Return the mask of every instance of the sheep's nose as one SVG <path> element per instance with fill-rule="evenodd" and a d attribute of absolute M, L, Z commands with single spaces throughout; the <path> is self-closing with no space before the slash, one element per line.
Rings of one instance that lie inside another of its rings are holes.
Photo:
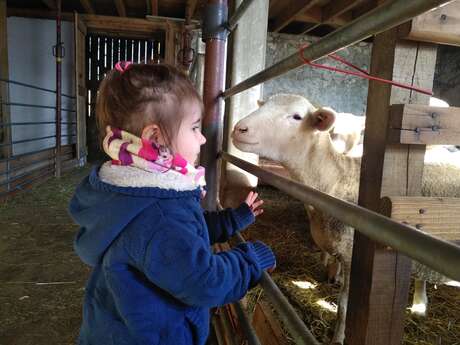
<path fill-rule="evenodd" d="M 239 126 L 235 129 L 239 132 L 242 133 L 247 133 L 248 131 L 248 127 L 246 126 Z"/>

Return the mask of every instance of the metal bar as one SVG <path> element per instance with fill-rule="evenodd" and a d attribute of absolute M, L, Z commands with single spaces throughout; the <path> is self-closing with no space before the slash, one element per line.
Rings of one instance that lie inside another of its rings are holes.
<path fill-rule="evenodd" d="M 262 345 L 259 340 L 256 333 L 249 320 L 240 301 L 236 301 L 238 302 L 233 303 L 239 322 L 241 326 L 248 345 Z"/>
<path fill-rule="evenodd" d="M 260 178 L 291 196 L 299 200 L 311 205 L 351 226 L 371 239 L 378 242 L 391 247 L 454 280 L 460 281 L 460 269 L 458 264 L 460 260 L 460 247 L 430 235 L 355 204 L 336 198 L 312 188 L 282 177 L 267 171 L 257 166 L 222 151 L 222 158 L 244 170 Z"/>
<path fill-rule="evenodd" d="M 8 127 L 26 125 L 43 125 L 54 124 L 57 122 L 53 121 L 45 121 L 43 122 L 20 122 L 4 123 L 0 123 L 0 127 Z M 61 122 L 61 125 L 75 125 L 78 123 L 74 122 Z"/>
<path fill-rule="evenodd" d="M 248 345 L 261 345 L 256 333 L 244 310 L 245 309 L 240 301 L 236 301 L 238 302 L 233 303 L 237 314 L 238 319 L 242 328 L 247 341 L 248 341 Z M 236 233 L 237 239 L 241 242 L 245 242 L 243 237 L 238 233 Z M 222 212 L 223 208 L 219 201 L 216 201 L 218 210 Z"/>
<path fill-rule="evenodd" d="M 38 167 L 22 174 L 15 176 L 13 177 L 15 178 L 10 179 L 5 182 L 1 183 L 0 186 L 2 186 L 18 180 L 26 176 L 46 167 L 46 165 L 44 166 Z M 48 170 L 53 172 L 54 168 L 52 168 Z M 48 164 L 48 165 L 52 167 L 53 165 L 52 163 Z"/>
<path fill-rule="evenodd" d="M 55 90 L 39 87 L 29 84 L 11 80 L 3 78 L 0 78 L 1 83 L 2 82 L 6 82 L 12 84 L 18 85 L 35 89 L 53 93 L 57 93 L 56 92 Z M 74 99 L 77 97 L 65 94 L 63 94 L 61 95 L 69 98 Z"/>
<path fill-rule="evenodd" d="M 56 143 L 55 166 L 55 171 L 56 177 L 61 178 L 61 135 L 61 119 L 61 110 L 62 78 L 62 70 L 63 48 L 63 44 L 61 40 L 61 19 L 62 1 L 58 0 L 56 2 L 57 7 L 56 24 L 56 90 Z"/>
<path fill-rule="evenodd" d="M 222 95 L 225 98 L 236 94 L 268 80 L 278 76 L 304 64 L 304 60 L 313 61 L 332 53 L 340 49 L 358 42 L 378 33 L 385 31 L 429 10 L 442 4 L 450 1 L 448 0 L 396 0 L 387 2 L 331 33 L 304 49 L 302 53 L 297 52 L 264 70 L 252 76 L 229 89 L 224 91 Z"/>
<path fill-rule="evenodd" d="M 4 147 L 22 143 L 29 142 L 37 141 L 51 138 L 55 138 L 57 136 L 55 135 L 51 135 L 53 136 L 48 136 L 36 138 L 28 139 L 24 140 L 16 141 L 10 143 L 4 144 L 0 144 L 0 147 Z"/>
<path fill-rule="evenodd" d="M 56 108 L 56 106 L 52 106 L 40 105 L 30 104 L 14 102 L 1 102 L 0 104 L 12 106 L 32 107 L 35 108 L 51 109 L 55 110 Z M 71 112 L 76 112 L 76 110 L 71 109 L 61 108 L 62 111 Z"/>
<path fill-rule="evenodd" d="M 296 344 L 319 345 L 319 342 L 314 337 L 300 318 L 285 296 L 283 294 L 267 272 L 263 272 L 262 278 L 259 282 L 263 289 L 266 296 L 278 312 L 283 323 L 290 333 L 294 338 Z M 246 242 L 238 231 L 235 236 L 238 242 L 242 243 Z"/>
<path fill-rule="evenodd" d="M 16 186 L 12 189 L 7 192 L 0 193 L 0 198 L 7 195 L 16 190 L 22 190 L 25 185 L 30 184 L 36 181 L 37 180 L 41 179 L 47 175 L 51 173 L 52 173 L 53 169 L 49 169 L 42 174 L 30 180 L 25 181 L 25 182 L 20 184 Z"/>
<path fill-rule="evenodd" d="M 231 31 L 233 31 L 237 24 L 239 20 L 250 6 L 253 2 L 253 0 L 243 0 L 243 1 L 237 9 L 230 19 L 227 24 L 227 28 Z"/>
<path fill-rule="evenodd" d="M 10 173 L 17 171 L 19 171 L 26 168 L 30 166 L 32 166 L 36 164 L 41 162 L 45 162 L 45 161 L 42 157 L 41 159 L 33 160 L 24 165 L 19 166 L 14 168 L 15 169 L 10 169 L 9 172 Z M 0 175 L 7 175 L 8 173 L 8 172 L 3 172 L 5 173 L 0 173 Z M 53 158 L 54 157 L 49 157 L 48 160 L 52 160 Z"/>
<path fill-rule="evenodd" d="M 8 158 L 0 159 L 0 163 L 2 162 L 6 162 L 13 161 L 20 158 L 30 155 L 32 155 L 44 152 L 45 151 L 49 151 L 53 149 L 52 147 L 49 147 L 47 148 L 35 151 L 33 151 L 25 153 Z"/>
<path fill-rule="evenodd" d="M 218 198 L 220 170 L 218 158 L 218 154 L 221 149 L 222 143 L 223 114 L 222 109 L 222 98 L 219 96 L 223 90 L 225 77 L 224 73 L 225 57 L 226 36 L 222 36 L 217 32 L 212 31 L 227 21 L 227 0 L 208 0 L 206 10 L 209 15 L 205 16 L 204 27 L 206 34 L 204 37 L 206 44 L 204 81 L 203 98 L 204 104 L 203 133 L 207 141 L 201 148 L 201 164 L 206 167 L 206 179 L 209 187 L 203 203 L 204 208 L 210 211 L 215 211 L 217 208 L 216 202 Z"/>

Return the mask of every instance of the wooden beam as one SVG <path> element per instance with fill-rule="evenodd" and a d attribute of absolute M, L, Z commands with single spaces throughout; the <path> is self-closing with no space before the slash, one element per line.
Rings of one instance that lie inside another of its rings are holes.
<path fill-rule="evenodd" d="M 171 26 L 177 27 L 177 24 L 173 23 L 167 24 L 165 20 L 155 20 L 155 21 L 143 19 L 122 17 L 105 16 L 95 15 L 82 15 L 81 18 L 86 25 L 89 31 L 95 32 L 118 33 L 124 33 L 151 34 L 160 30 L 167 30 L 168 25 Z"/>
<path fill-rule="evenodd" d="M 289 0 L 284 2 L 284 11 L 274 18 L 272 23 L 270 25 L 269 31 L 278 32 L 286 26 L 293 20 L 294 20 L 297 15 L 306 11 L 310 8 L 316 5 L 320 0 Z"/>
<path fill-rule="evenodd" d="M 80 2 L 83 7 L 87 13 L 95 15 L 96 13 L 93 6 L 91 2 L 91 0 L 80 0 Z"/>
<path fill-rule="evenodd" d="M 337 0 L 331 2 L 324 6 L 322 11 L 323 15 L 322 21 L 327 22 L 333 19 L 338 17 L 348 11 L 364 2 L 366 0 Z"/>
<path fill-rule="evenodd" d="M 453 2 L 432 11 L 426 13 L 415 18 L 400 28 L 400 37 L 417 41 L 421 41 L 460 46 L 460 1 L 453 1 Z"/>
<path fill-rule="evenodd" d="M 449 241 L 460 240 L 460 198 L 421 197 L 386 197 L 382 199 L 382 208 L 386 209 L 390 213 L 392 218 L 398 221 L 406 223 L 420 230 L 442 239 Z"/>
<path fill-rule="evenodd" d="M 114 0 L 117 11 L 119 16 L 122 17 L 127 17 L 125 4 L 124 1 L 125 0 Z"/>
<path fill-rule="evenodd" d="M 7 10 L 8 17 L 15 16 L 19 17 L 36 18 L 48 19 L 55 20 L 56 18 L 56 11 L 37 10 L 31 9 L 13 8 L 9 7 Z M 73 22 L 74 18 L 73 13 L 67 12 L 61 12 L 61 20 L 66 21 Z"/>
<path fill-rule="evenodd" d="M 56 1 L 54 0 L 42 0 L 43 3 L 51 10 L 56 10 L 57 8 Z"/>
<path fill-rule="evenodd" d="M 390 112 L 390 125 L 388 137 L 389 142 L 395 143 L 408 144 L 439 145 L 460 145 L 460 108 L 452 107 L 447 108 L 443 107 L 433 107 L 415 104 L 398 104 L 392 106 Z"/>
<path fill-rule="evenodd" d="M 347 312 L 346 343 L 350 345 L 401 345 L 403 331 L 405 310 L 407 305 L 410 282 L 411 260 L 404 256 L 370 240 L 356 230 L 354 240 L 349 299 Z M 381 197 L 386 195 L 399 196 L 420 196 L 425 150 L 425 145 L 387 144 L 387 130 L 389 126 L 390 105 L 396 103 L 413 103 L 428 104 L 429 97 L 407 90 L 371 81 L 369 87 L 366 123 L 358 205 L 383 213 L 381 206 Z M 375 36 L 371 60 L 371 74 L 384 78 L 412 84 L 428 89 L 432 88 L 436 56 L 436 47 L 397 40 L 397 28 Z"/>

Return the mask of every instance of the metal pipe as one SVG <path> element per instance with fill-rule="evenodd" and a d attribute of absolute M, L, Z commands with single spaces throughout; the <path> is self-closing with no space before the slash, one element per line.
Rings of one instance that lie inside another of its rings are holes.
<path fill-rule="evenodd" d="M 38 163 L 45 162 L 43 158 L 39 158 L 41 159 L 33 160 L 24 165 L 19 166 L 9 170 L 9 172 L 6 172 L 0 173 L 0 177 L 2 175 L 6 175 L 9 173 L 16 172 L 14 171 L 19 171 L 26 168 Z M 54 158 L 52 157 L 47 158 L 50 160 Z M 8 177 L 7 178 L 8 180 Z"/>
<path fill-rule="evenodd" d="M 305 203 L 309 204 L 351 226 L 371 239 L 375 241 L 389 246 L 456 281 L 460 281 L 460 247 L 432 236 L 407 225 L 395 221 L 387 217 L 352 203 L 336 198 L 312 188 L 282 177 L 267 171 L 257 166 L 222 151 L 222 158 L 244 170 L 260 178 L 291 196 Z"/>
<path fill-rule="evenodd" d="M 20 158 L 27 156 L 44 152 L 50 150 L 50 148 L 44 148 L 46 149 L 42 149 L 35 151 L 33 151 L 25 153 L 8 158 L 0 159 L 0 163 L 4 162 L 13 161 Z"/>
<path fill-rule="evenodd" d="M 22 190 L 22 189 L 25 185 L 30 184 L 36 181 L 37 180 L 41 179 L 47 175 L 53 172 L 54 169 L 49 169 L 35 178 L 26 181 L 22 183 L 15 186 L 15 188 L 11 189 L 10 189 L 6 192 L 0 193 L 0 197 L 6 196 L 12 192 L 16 190 Z"/>
<path fill-rule="evenodd" d="M 0 78 L 0 82 L 4 82 L 12 84 L 20 85 L 21 86 L 28 87 L 34 89 L 40 90 L 53 93 L 56 93 L 56 90 L 49 89 L 35 86 L 30 84 L 19 82 L 3 78 Z M 67 98 L 75 99 L 76 97 L 62 93 L 62 96 L 69 97 Z"/>
<path fill-rule="evenodd" d="M 294 339 L 296 344 L 319 345 L 319 343 L 311 333 L 289 302 L 267 272 L 263 272 L 262 277 L 259 283 L 262 287 L 266 296 L 276 309 L 285 327 L 287 328 Z M 238 231 L 235 236 L 240 243 L 246 242 Z"/>
<path fill-rule="evenodd" d="M 53 136 L 48 136 L 36 138 L 22 140 L 16 141 L 9 143 L 4 144 L 0 144 L 0 147 L 6 147 L 11 146 L 15 144 L 17 144 L 36 141 L 52 138 L 54 138 L 57 136 L 55 135 L 51 135 Z"/>
<path fill-rule="evenodd" d="M 202 147 L 200 157 L 202 165 L 206 167 L 206 177 L 208 188 L 206 196 L 203 202 L 204 208 L 211 211 L 217 210 L 216 201 L 218 198 L 220 169 L 219 165 L 218 154 L 222 146 L 222 134 L 223 122 L 222 99 L 220 96 L 224 86 L 224 78 L 225 55 L 226 35 L 222 35 L 220 29 L 227 19 L 227 0 L 208 0 L 203 28 L 203 33 L 206 44 L 203 98 L 204 104 L 203 131 L 207 141 Z"/>
<path fill-rule="evenodd" d="M 4 123 L 0 123 L 0 127 L 8 127 L 26 125 L 44 125 L 55 124 L 55 121 L 45 121 L 41 122 L 20 122 Z M 74 122 L 61 122 L 61 125 L 75 125 L 78 123 Z"/>
<path fill-rule="evenodd" d="M 304 49 L 302 53 L 297 52 L 264 70 L 252 76 L 231 88 L 223 92 L 222 96 L 226 98 L 248 89 L 254 86 L 287 72 L 304 64 L 304 60 L 313 61 L 332 53 L 340 49 L 358 42 L 378 33 L 385 31 L 429 10 L 451 0 L 396 0 L 387 2 L 331 33 Z"/>
<path fill-rule="evenodd" d="M 247 341 L 248 341 L 248 345 L 261 345 L 256 333 L 251 323 L 248 319 L 243 307 L 241 301 L 236 301 L 238 302 L 233 303 L 237 314 L 238 319 L 242 328 Z M 237 231 L 236 235 L 238 241 L 244 243 L 244 239 Z M 223 208 L 219 201 L 216 201 L 218 210 L 222 212 Z"/>
<path fill-rule="evenodd" d="M 237 314 L 240 326 L 241 326 L 248 345 L 262 345 L 259 340 L 255 331 L 247 317 L 241 302 L 237 301 L 238 302 L 233 303 L 235 310 Z"/>
<path fill-rule="evenodd" d="M 56 20 L 56 144 L 55 167 L 55 173 L 56 177 L 61 178 L 61 121 L 61 104 L 62 82 L 62 74 L 63 44 L 61 40 L 61 7 L 62 5 L 61 0 L 56 0 L 57 13 Z"/>
<path fill-rule="evenodd" d="M 46 167 L 46 165 L 38 167 L 37 167 L 19 175 L 14 176 L 14 178 L 10 179 L 5 182 L 0 184 L 0 186 L 6 185 L 7 184 L 18 180 L 26 176 Z M 50 163 L 49 166 L 52 166 L 52 163 Z M 49 170 L 51 171 L 54 169 L 52 168 Z"/>
<path fill-rule="evenodd" d="M 40 105 L 30 104 L 14 102 L 1 102 L 1 104 L 5 105 L 14 106 L 31 107 L 36 108 L 51 109 L 55 110 L 56 108 L 56 106 L 52 106 Z M 76 110 L 72 109 L 60 108 L 60 110 L 68 112 L 76 112 Z"/>
<path fill-rule="evenodd" d="M 229 31 L 233 31 L 237 24 L 239 20 L 250 6 L 253 2 L 253 0 L 243 0 L 230 19 L 227 24 L 227 28 Z"/>

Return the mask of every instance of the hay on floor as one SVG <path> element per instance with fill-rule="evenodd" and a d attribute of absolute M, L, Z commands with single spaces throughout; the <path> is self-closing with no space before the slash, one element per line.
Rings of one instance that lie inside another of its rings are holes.
<path fill-rule="evenodd" d="M 326 273 L 320 262 L 320 254 L 310 236 L 306 214 L 302 203 L 270 187 L 261 187 L 258 191 L 265 202 L 264 207 L 265 213 L 257 218 L 257 222 L 242 234 L 248 240 L 261 240 L 271 246 L 277 256 L 277 269 L 271 274 L 274 280 L 296 309 L 310 330 L 321 343 L 328 343 L 332 336 L 335 323 L 336 314 L 334 310 L 339 286 L 326 283 Z M 460 288 L 445 286 L 434 286 L 427 284 L 427 290 L 429 303 L 426 318 L 419 318 L 406 311 L 405 331 L 403 345 L 451 345 L 460 344 Z M 252 311 L 257 300 L 264 298 L 261 288 L 256 288 L 248 293 L 248 311 Z M 408 305 L 412 299 L 413 287 L 412 285 Z M 286 339 L 290 339 L 286 333 Z"/>

